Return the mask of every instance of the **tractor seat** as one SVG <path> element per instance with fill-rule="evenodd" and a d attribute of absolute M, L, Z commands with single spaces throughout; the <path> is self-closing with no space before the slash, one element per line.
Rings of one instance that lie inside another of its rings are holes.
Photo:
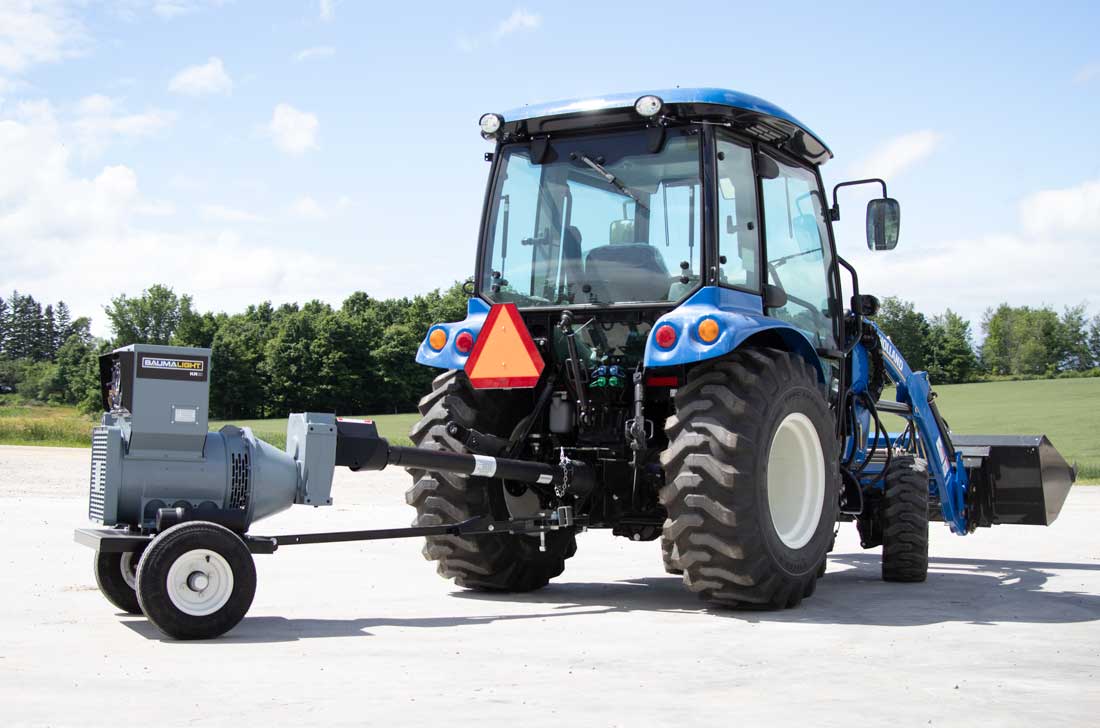
<path fill-rule="evenodd" d="M 621 243 L 594 248 L 587 254 L 585 262 L 585 275 L 598 302 L 658 301 L 665 301 L 668 293 L 670 274 L 657 247 L 642 243 Z"/>

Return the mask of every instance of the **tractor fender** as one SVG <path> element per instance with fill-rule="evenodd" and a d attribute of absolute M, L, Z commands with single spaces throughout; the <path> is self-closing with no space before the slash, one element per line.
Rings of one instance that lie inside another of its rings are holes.
<path fill-rule="evenodd" d="M 787 350 L 800 355 L 813 366 L 821 382 L 825 382 L 825 372 L 814 345 L 805 332 L 787 322 L 764 315 L 762 297 L 756 294 L 714 286 L 705 286 L 675 309 L 661 316 L 655 323 L 648 335 L 644 358 L 645 368 L 652 368 L 693 364 L 700 361 L 722 357 L 745 345 L 764 340 L 771 346 L 781 345 Z M 698 336 L 698 324 L 707 318 L 715 320 L 719 327 L 718 337 L 709 344 Z M 666 324 L 676 331 L 675 342 L 668 348 L 661 347 L 655 340 L 655 334 L 659 327 Z"/>
<path fill-rule="evenodd" d="M 423 365 L 450 370 L 464 368 L 470 352 L 461 353 L 455 346 L 456 337 L 465 330 L 476 339 L 491 308 L 487 302 L 477 297 L 470 297 L 468 302 L 466 319 L 458 322 L 433 324 L 428 330 L 417 351 L 415 362 Z M 431 333 L 440 328 L 447 334 L 446 341 L 442 349 L 436 352 L 429 343 Z"/>

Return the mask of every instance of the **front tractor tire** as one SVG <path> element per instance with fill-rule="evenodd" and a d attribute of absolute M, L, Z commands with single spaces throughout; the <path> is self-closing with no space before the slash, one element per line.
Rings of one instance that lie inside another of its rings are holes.
<path fill-rule="evenodd" d="M 881 502 L 880 518 L 882 525 L 882 579 L 891 582 L 925 582 L 928 570 L 929 511 L 929 481 L 926 461 L 907 454 L 893 457 L 884 477 L 884 493 Z"/>
<path fill-rule="evenodd" d="M 522 592 L 538 589 L 563 572 L 565 560 L 573 555 L 576 549 L 575 534 L 569 530 L 546 533 L 546 552 L 540 552 L 538 537 L 521 535 L 443 536 L 428 537 L 422 552 L 426 559 L 438 561 L 438 573 L 465 588 L 487 591 Z M 459 453 L 469 452 L 465 446 L 446 431 L 450 421 L 489 434 L 508 437 L 517 423 L 531 409 L 513 392 L 475 391 L 462 371 L 448 371 L 433 380 L 432 391 L 418 403 L 422 419 L 411 429 L 410 438 L 417 447 Z M 486 516 L 503 519 L 510 515 L 501 481 L 492 479 L 418 469 L 409 469 L 415 483 L 406 493 L 406 502 L 418 511 L 413 526 L 427 526 L 456 523 L 473 517 Z"/>
<path fill-rule="evenodd" d="M 676 560 L 687 587 L 708 601 L 725 605 L 764 608 L 793 607 L 812 594 L 832 540 L 840 494 L 839 456 L 831 414 L 814 371 L 801 357 L 773 348 L 752 348 L 735 352 L 731 357 L 696 365 L 675 397 L 676 413 L 665 422 L 669 445 L 661 457 L 667 484 L 659 494 L 669 516 L 664 526 L 664 539 L 675 546 Z"/>

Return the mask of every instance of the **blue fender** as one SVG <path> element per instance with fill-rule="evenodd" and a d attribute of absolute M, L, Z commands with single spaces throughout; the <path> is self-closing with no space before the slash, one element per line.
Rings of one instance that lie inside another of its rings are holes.
<path fill-rule="evenodd" d="M 787 322 L 764 315 L 762 299 L 759 295 L 715 286 L 705 286 L 698 291 L 680 306 L 660 317 L 649 332 L 644 358 L 645 368 L 683 365 L 724 356 L 737 349 L 749 339 L 764 332 L 769 332 L 781 338 L 789 350 L 802 356 L 816 369 L 820 381 L 825 382 L 825 372 L 814 345 L 805 332 Z M 697 330 L 699 322 L 708 317 L 719 324 L 719 337 L 709 344 L 698 338 Z M 674 344 L 666 349 L 655 342 L 655 332 L 663 323 L 672 326 L 677 335 Z"/>
<path fill-rule="evenodd" d="M 433 324 L 428 330 L 417 351 L 416 362 L 420 364 L 443 369 L 464 369 L 469 353 L 461 353 L 455 347 L 455 341 L 458 335 L 464 331 L 469 332 L 476 340 L 490 310 L 490 304 L 477 297 L 470 297 L 468 301 L 467 315 L 464 321 Z M 429 336 L 437 329 L 442 329 L 447 335 L 446 342 L 441 350 L 437 351 L 429 345 Z"/>

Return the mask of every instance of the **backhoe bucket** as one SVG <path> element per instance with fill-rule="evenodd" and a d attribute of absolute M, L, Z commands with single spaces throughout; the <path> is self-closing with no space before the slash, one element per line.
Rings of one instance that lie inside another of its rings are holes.
<path fill-rule="evenodd" d="M 963 457 L 970 480 L 970 495 L 968 505 L 971 522 L 981 527 L 996 524 L 1051 525 L 1057 517 L 1076 477 L 1076 469 L 1070 466 L 1044 435 L 980 435 L 966 436 L 952 435 L 952 442 Z"/>

